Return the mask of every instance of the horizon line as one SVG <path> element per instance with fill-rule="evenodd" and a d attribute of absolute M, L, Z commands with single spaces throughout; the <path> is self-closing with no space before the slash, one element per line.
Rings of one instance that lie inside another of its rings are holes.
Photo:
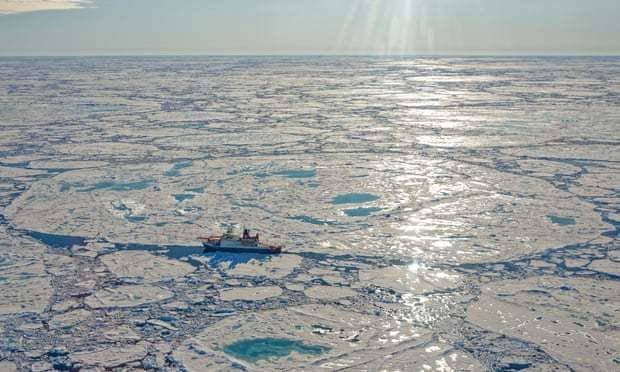
<path fill-rule="evenodd" d="M 140 53 L 134 50 L 133 52 L 123 53 L 105 53 L 49 54 L 0 54 L 0 58 L 41 58 L 84 57 L 381 57 L 385 58 L 430 57 L 620 57 L 620 52 L 605 53 L 593 52 L 468 52 L 447 52 L 425 53 L 374 53 L 370 52 L 366 53 L 362 52 L 356 53 L 307 53 L 303 52 L 299 53 L 294 52 L 284 53 L 199 53 L 185 53 L 181 52 L 177 53 L 155 52 Z"/>

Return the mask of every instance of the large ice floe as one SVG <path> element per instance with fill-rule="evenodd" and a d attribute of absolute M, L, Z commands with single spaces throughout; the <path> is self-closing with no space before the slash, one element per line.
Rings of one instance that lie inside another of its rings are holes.
<path fill-rule="evenodd" d="M 620 299 L 614 282 L 585 279 L 560 279 L 550 276 L 543 276 L 524 280 L 506 280 L 483 286 L 480 299 L 468 307 L 467 320 L 484 328 L 498 332 L 507 336 L 522 339 L 536 344 L 560 363 L 578 370 L 616 370 L 617 364 L 613 357 L 620 349 L 620 332 L 616 329 L 617 320 L 615 316 L 620 310 Z"/>
<path fill-rule="evenodd" d="M 395 321 L 386 321 L 375 315 L 350 312 L 328 305 L 307 305 L 284 310 L 276 310 L 234 317 L 218 322 L 211 327 L 212 332 L 204 332 L 187 341 L 173 353 L 174 360 L 189 369 L 232 368 L 235 364 L 262 370 L 270 370 L 284 368 L 315 370 L 345 368 L 355 368 L 363 365 L 372 368 L 393 368 L 400 365 L 417 366 L 421 368 L 426 363 L 449 366 L 463 370 L 475 370 L 479 365 L 476 361 L 460 352 L 441 346 L 435 346 L 428 331 L 413 335 L 409 342 L 387 343 L 381 342 L 387 333 L 394 332 Z M 414 349 L 424 356 L 418 361 L 408 360 L 399 354 Z M 437 355 L 424 355 L 439 350 L 443 351 L 444 358 L 433 360 Z M 386 360 L 385 355 L 394 355 L 397 361 Z M 236 346 L 240 339 L 244 341 L 243 348 Z"/>
<path fill-rule="evenodd" d="M 147 252 L 141 251 L 121 251 L 102 256 L 101 260 L 112 274 L 120 278 L 134 278 L 140 281 L 147 282 L 155 282 L 184 276 L 194 271 L 195 267 L 187 263 L 163 257 L 157 256 Z"/>
<path fill-rule="evenodd" d="M 131 307 L 160 301 L 168 299 L 172 297 L 173 293 L 157 286 L 149 285 L 123 285 L 112 288 L 105 288 L 97 291 L 86 298 L 84 302 L 88 307 L 93 308 L 120 307 Z"/>
<path fill-rule="evenodd" d="M 620 60 L 616 58 L 552 58 L 180 57 L 47 58 L 0 60 L 0 371 L 97 370 L 201 371 L 205 370 L 498 371 L 615 371 L 620 367 L 619 308 L 620 137 Z M 203 252 L 200 237 L 221 233 L 231 224 L 253 229 L 265 242 L 286 246 L 281 255 Z"/>
<path fill-rule="evenodd" d="M 53 292 L 50 277 L 47 273 L 44 261 L 45 248 L 40 244 L 13 236 L 4 229 L 3 234 L 0 235 L 0 267 L 1 271 L 0 290 L 0 314 L 4 315 L 28 312 L 42 313 L 48 305 Z"/>

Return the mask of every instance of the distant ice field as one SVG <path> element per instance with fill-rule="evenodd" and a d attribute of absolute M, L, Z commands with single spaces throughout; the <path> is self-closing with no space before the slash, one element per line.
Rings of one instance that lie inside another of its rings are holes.
<path fill-rule="evenodd" d="M 67 366 L 214 369 L 239 365 L 251 370 L 291 369 L 446 370 L 613 370 L 620 367 L 620 304 L 615 293 L 620 292 L 620 57 L 402 57 L 70 57 L 64 58 L 0 58 L 0 293 L 15 293 L 0 302 L 0 336 L 8 340 L 0 352 L 16 368 L 63 363 Z M 276 257 L 201 254 L 198 237 L 222 232 L 230 223 L 252 228 L 265 240 L 286 246 L 286 254 Z M 101 316 L 112 337 L 87 342 L 89 331 L 100 327 Z M 10 346 L 29 335 L 26 355 Z M 110 340 L 130 347 L 123 353 L 109 347 Z M 66 349 L 58 356 L 48 350 L 57 343 Z"/>

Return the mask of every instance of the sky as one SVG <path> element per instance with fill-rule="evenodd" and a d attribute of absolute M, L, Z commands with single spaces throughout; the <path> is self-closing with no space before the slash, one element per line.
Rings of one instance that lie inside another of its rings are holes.
<path fill-rule="evenodd" d="M 620 55 L 620 0 L 0 0 L 0 55 L 40 55 L 243 54 L 373 54 L 381 55 L 444 54 L 470 55 L 481 54 L 501 55 L 510 54 L 571 54 Z"/>

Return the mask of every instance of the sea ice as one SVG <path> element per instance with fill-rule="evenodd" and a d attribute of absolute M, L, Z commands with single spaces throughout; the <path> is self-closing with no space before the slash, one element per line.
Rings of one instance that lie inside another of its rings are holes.
<path fill-rule="evenodd" d="M 120 278 L 136 278 L 146 283 L 158 282 L 165 279 L 182 277 L 191 273 L 195 270 L 195 267 L 187 263 L 159 256 L 143 251 L 120 251 L 102 256 L 101 260 L 112 273 Z"/>
<path fill-rule="evenodd" d="M 561 279 L 549 276 L 544 276 L 518 280 L 508 280 L 482 286 L 482 293 L 479 300 L 470 305 L 467 312 L 467 320 L 495 332 L 536 343 L 554 358 L 576 370 L 585 371 L 607 371 L 616 369 L 617 363 L 614 359 L 616 352 L 620 347 L 620 334 L 615 330 L 609 329 L 615 321 L 612 314 L 620 311 L 618 295 L 613 281 L 600 281 L 584 278 L 567 278 Z"/>
<path fill-rule="evenodd" d="M 261 301 L 269 298 L 281 296 L 282 292 L 282 288 L 275 286 L 266 286 L 264 287 L 255 287 L 233 288 L 227 289 L 220 291 L 220 298 L 225 301 L 233 301 L 237 300 L 252 301 Z"/>
<path fill-rule="evenodd" d="M 104 288 L 97 291 L 85 299 L 85 304 L 91 308 L 96 309 L 101 308 L 124 307 L 131 307 L 165 300 L 170 298 L 174 295 L 171 291 L 152 285 L 123 285 L 112 288 Z"/>

